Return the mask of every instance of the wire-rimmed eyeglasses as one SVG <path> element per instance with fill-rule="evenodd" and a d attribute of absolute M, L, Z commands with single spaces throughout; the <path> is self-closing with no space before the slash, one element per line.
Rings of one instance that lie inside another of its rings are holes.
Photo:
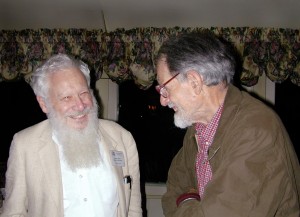
<path fill-rule="evenodd" d="M 168 96 L 168 93 L 165 87 L 168 83 L 174 79 L 178 74 L 179 76 L 179 73 L 176 74 L 164 83 L 161 85 L 157 85 L 155 88 L 158 93 L 165 98 L 169 97 Z"/>

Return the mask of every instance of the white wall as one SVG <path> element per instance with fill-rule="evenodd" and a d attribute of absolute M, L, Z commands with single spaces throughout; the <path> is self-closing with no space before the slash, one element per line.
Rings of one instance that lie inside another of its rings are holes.
<path fill-rule="evenodd" d="M 98 92 L 99 96 L 101 100 L 100 106 L 103 106 L 103 118 L 106 119 L 116 121 L 118 120 L 118 85 L 114 82 L 111 81 L 105 73 L 103 73 L 102 77 L 96 83 L 96 88 Z"/>
<path fill-rule="evenodd" d="M 263 74 L 259 79 L 258 83 L 254 86 L 250 87 L 246 87 L 244 86 L 247 90 L 248 92 L 252 92 L 256 94 L 263 100 L 273 105 L 275 104 L 275 83 L 273 82 L 264 75 L 266 74 Z"/>
<path fill-rule="evenodd" d="M 150 217 L 164 217 L 161 205 L 161 199 L 162 195 L 166 192 L 166 185 L 163 183 L 158 184 L 154 183 L 146 183 L 145 189 L 146 193 L 146 198 L 147 216 Z"/>
<path fill-rule="evenodd" d="M 299 14 L 300 0 L 212 0 L 153 0 L 149 1 L 131 0 L 124 1 L 120 0 L 53 0 L 49 1 L 31 0 L 0 0 L 0 29 L 13 29 L 64 28 L 73 28 L 104 29 L 106 25 L 107 31 L 112 31 L 118 28 L 122 28 L 129 29 L 139 27 L 172 27 L 176 26 L 185 27 L 209 27 L 213 26 L 220 27 L 241 27 L 245 26 L 254 27 L 268 27 L 299 28 L 300 18 Z"/>

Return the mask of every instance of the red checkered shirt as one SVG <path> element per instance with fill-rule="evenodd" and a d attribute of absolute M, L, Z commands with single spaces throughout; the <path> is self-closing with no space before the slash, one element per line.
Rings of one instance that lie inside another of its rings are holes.
<path fill-rule="evenodd" d="M 208 156 L 208 149 L 211 145 L 213 141 L 223 109 L 223 103 L 219 108 L 218 110 L 213 117 L 210 123 L 207 125 L 201 123 L 197 123 L 195 126 L 196 130 L 196 137 L 198 145 L 198 151 L 196 161 L 196 172 L 198 183 L 198 189 L 200 196 L 201 197 L 202 197 L 205 189 L 206 184 L 211 180 L 212 176 L 211 165 L 210 167 Z"/>

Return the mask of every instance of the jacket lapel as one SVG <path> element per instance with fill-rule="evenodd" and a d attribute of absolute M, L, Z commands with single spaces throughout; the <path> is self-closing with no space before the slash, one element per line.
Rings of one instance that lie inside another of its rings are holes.
<path fill-rule="evenodd" d="M 46 181 L 45 186 L 49 194 L 53 199 L 53 201 L 59 209 L 63 212 L 63 199 L 62 186 L 61 169 L 60 167 L 58 150 L 57 146 L 52 139 L 51 129 L 50 131 L 45 131 L 41 138 L 41 144 L 43 144 L 39 152 L 39 156 L 43 173 Z"/>
<path fill-rule="evenodd" d="M 118 217 L 123 217 L 127 216 L 126 211 L 126 206 L 125 201 L 126 199 L 124 190 L 123 171 L 121 166 L 114 166 L 113 160 L 111 156 L 111 151 L 114 150 L 118 150 L 116 146 L 117 146 L 116 143 L 113 143 L 114 140 L 107 134 L 106 133 L 104 129 L 102 129 L 100 130 L 101 134 L 101 144 L 103 145 L 104 151 L 107 154 L 108 160 L 114 173 L 116 177 L 117 184 L 117 188 L 119 200 L 118 213 Z"/>
<path fill-rule="evenodd" d="M 240 93 L 237 88 L 230 84 L 225 99 L 224 104 L 224 108 L 216 133 L 214 137 L 214 141 L 209 149 L 209 159 L 213 159 L 210 163 L 212 167 L 213 172 L 215 171 L 215 167 L 220 164 L 222 152 L 222 147 L 226 141 L 226 134 L 229 132 L 228 129 L 232 129 L 231 125 L 235 122 L 231 121 L 235 118 L 235 114 L 238 112 L 239 106 L 241 99 Z M 216 156 L 218 155 L 219 157 Z"/>

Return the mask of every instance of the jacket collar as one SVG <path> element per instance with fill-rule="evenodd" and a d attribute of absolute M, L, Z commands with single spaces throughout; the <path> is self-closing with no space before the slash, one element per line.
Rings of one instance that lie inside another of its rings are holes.
<path fill-rule="evenodd" d="M 209 149 L 210 150 L 210 154 L 209 158 L 216 153 L 220 149 L 222 145 L 222 141 L 224 141 L 224 137 L 226 133 L 226 130 L 231 128 L 230 124 L 234 123 L 233 122 L 232 119 L 234 118 L 236 113 L 238 112 L 239 108 L 240 101 L 242 100 L 242 96 L 240 90 L 236 87 L 231 84 L 230 83 L 224 102 L 224 106 L 222 114 L 219 123 L 215 136 L 213 143 Z M 195 147 L 197 147 L 197 144 L 195 136 L 196 132 L 195 127 L 195 123 L 194 125 L 188 128 L 186 136 L 191 140 L 189 141 L 193 140 L 194 142 Z"/>

